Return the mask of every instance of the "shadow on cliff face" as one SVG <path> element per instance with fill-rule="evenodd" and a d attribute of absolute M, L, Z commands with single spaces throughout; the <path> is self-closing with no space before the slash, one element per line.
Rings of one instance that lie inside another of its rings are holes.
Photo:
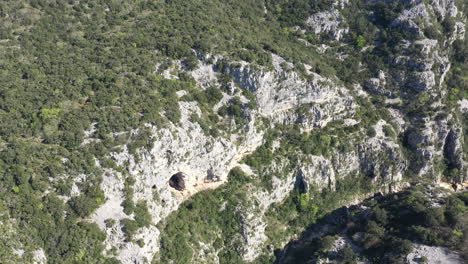
<path fill-rule="evenodd" d="M 329 259 L 339 261 L 335 263 L 345 263 L 340 261 L 344 258 L 354 258 L 365 250 L 355 241 L 357 236 L 347 237 L 347 233 L 354 233 L 356 227 L 367 221 L 373 213 L 371 209 L 362 204 L 367 201 L 373 201 L 377 202 L 388 199 L 379 192 L 372 197 L 367 199 L 360 204 L 354 205 L 348 207 L 344 206 L 333 211 L 318 219 L 316 223 L 311 225 L 302 233 L 298 239 L 290 241 L 283 249 L 276 249 L 274 253 L 276 258 L 274 264 L 318 263 L 319 258 L 318 253 L 327 255 Z M 347 257 L 342 255 L 347 253 Z"/>
<path fill-rule="evenodd" d="M 303 232 L 297 240 L 290 241 L 283 249 L 276 249 L 275 252 L 276 259 L 275 264 L 309 263 L 315 263 L 316 258 L 315 256 L 317 251 L 323 250 L 320 244 L 324 237 L 336 235 L 346 229 L 349 222 L 352 222 L 352 218 L 350 214 L 354 209 L 352 208 L 357 206 L 348 207 L 342 207 L 335 210 L 318 220 L 317 223 L 310 226 Z"/>
<path fill-rule="evenodd" d="M 466 180 L 466 176 L 463 175 L 463 163 L 461 142 L 461 138 L 462 134 L 460 129 L 451 129 L 447 135 L 445 140 L 444 149 L 444 156 L 447 167 L 447 175 L 449 175 L 449 180 L 453 183 L 462 183 Z"/>
<path fill-rule="evenodd" d="M 296 175 L 294 186 L 295 189 L 298 190 L 299 193 L 304 193 L 308 192 L 309 188 L 309 187 L 306 180 L 304 179 L 304 175 L 302 171 L 303 170 L 299 170 Z"/>

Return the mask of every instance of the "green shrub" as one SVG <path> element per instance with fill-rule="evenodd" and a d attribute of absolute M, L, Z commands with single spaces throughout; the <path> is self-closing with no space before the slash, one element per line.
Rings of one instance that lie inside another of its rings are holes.
<path fill-rule="evenodd" d="M 138 224 L 136 221 L 126 218 L 127 219 L 123 219 L 120 221 L 122 226 L 122 230 L 125 234 L 127 238 L 128 241 L 131 241 L 133 236 L 134 236 L 139 228 Z"/>
<path fill-rule="evenodd" d="M 134 210 L 135 220 L 139 228 L 140 227 L 147 227 L 151 224 L 152 218 L 149 212 L 148 213 L 148 209 L 146 201 L 139 201 L 136 205 Z"/>
<path fill-rule="evenodd" d="M 88 216 L 96 210 L 102 202 L 96 199 L 98 198 L 94 197 L 90 197 L 84 194 L 80 194 L 79 196 L 72 197 L 69 201 L 68 203 L 72 209 L 79 217 L 83 217 L 83 218 Z"/>
<path fill-rule="evenodd" d="M 393 138 L 396 138 L 396 134 L 392 127 L 389 125 L 384 125 L 382 128 L 385 135 L 385 136 Z"/>
<path fill-rule="evenodd" d="M 363 48 L 365 46 L 366 42 L 365 38 L 361 35 L 360 35 L 356 38 L 355 43 L 355 45 L 359 50 Z"/>
<path fill-rule="evenodd" d="M 371 127 L 367 129 L 367 136 L 371 138 L 376 136 L 377 135 L 376 131 L 374 127 Z"/>

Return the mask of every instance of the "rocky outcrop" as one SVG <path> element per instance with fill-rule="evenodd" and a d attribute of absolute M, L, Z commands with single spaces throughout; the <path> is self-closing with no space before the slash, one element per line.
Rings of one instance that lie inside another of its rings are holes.
<path fill-rule="evenodd" d="M 431 71 L 425 71 L 423 72 L 416 72 L 411 74 L 408 79 L 409 79 L 406 85 L 414 91 L 417 92 L 426 92 L 431 90 L 435 85 L 435 74 Z"/>
<path fill-rule="evenodd" d="M 273 122 L 283 124 L 291 124 L 298 123 L 307 128 L 320 127 L 325 125 L 330 121 L 343 118 L 347 115 L 351 115 L 357 106 L 354 101 L 348 90 L 335 84 L 334 82 L 315 73 L 310 73 L 307 80 L 303 78 L 297 73 L 293 71 L 284 71 L 280 65 L 286 62 L 279 56 L 273 55 L 273 61 L 274 71 L 259 71 L 251 68 L 247 63 L 243 62 L 229 66 L 225 71 L 234 77 L 233 78 L 236 84 L 243 89 L 249 89 L 255 92 L 258 109 L 258 113 L 263 116 L 271 118 Z M 305 111 L 297 111 L 299 106 L 305 106 Z"/>
<path fill-rule="evenodd" d="M 443 19 L 447 16 L 453 17 L 457 16 L 458 12 L 458 9 L 456 5 L 455 0 L 431 0 L 430 5 L 433 9 L 435 13 L 441 17 Z"/>
<path fill-rule="evenodd" d="M 379 71 L 379 73 L 378 78 L 370 78 L 365 84 L 365 88 L 372 92 L 373 93 L 381 95 L 389 95 L 390 92 L 385 88 L 386 82 L 386 75 L 383 71 Z"/>
<path fill-rule="evenodd" d="M 336 182 L 336 174 L 335 170 L 331 161 L 323 157 L 319 156 L 313 156 L 305 160 L 299 167 L 297 174 L 298 180 L 301 181 L 297 183 L 303 185 L 304 192 L 308 192 L 311 188 L 311 186 L 316 186 L 319 190 L 324 189 L 333 190 L 335 186 Z"/>
<path fill-rule="evenodd" d="M 408 9 L 403 11 L 397 19 L 396 19 L 392 22 L 392 26 L 402 26 L 406 27 L 406 29 L 414 33 L 422 36 L 424 34 L 423 33 L 419 25 L 416 21 L 415 22 L 416 18 L 428 20 L 429 16 L 427 9 L 425 4 L 420 1 L 419 0 L 420 3 L 415 5 Z"/>
<path fill-rule="evenodd" d="M 41 249 L 33 251 L 33 262 L 34 260 L 33 264 L 46 264 L 47 262 L 47 258 L 43 249 Z"/>
<path fill-rule="evenodd" d="M 407 263 L 412 264 L 417 264 L 425 261 L 424 259 L 428 260 L 427 264 L 438 263 L 445 263 L 460 264 L 464 263 L 462 257 L 456 252 L 443 247 L 431 246 L 423 245 L 418 243 L 411 252 L 411 253 L 407 255 L 406 259 Z"/>
<path fill-rule="evenodd" d="M 348 33 L 349 29 L 341 27 L 342 21 L 343 20 L 338 10 L 334 9 L 328 11 L 319 12 L 309 17 L 306 22 L 305 25 L 306 30 L 312 32 L 317 35 L 323 33 L 330 35 L 334 39 L 338 41 L 346 34 Z"/>
<path fill-rule="evenodd" d="M 444 150 L 444 155 L 449 163 L 450 167 L 457 170 L 452 171 L 459 175 L 450 175 L 451 177 L 455 177 L 454 182 L 461 183 L 467 181 L 468 179 L 466 168 L 466 163 L 463 159 L 462 146 L 462 128 L 455 128 L 451 129 L 445 139 Z"/>

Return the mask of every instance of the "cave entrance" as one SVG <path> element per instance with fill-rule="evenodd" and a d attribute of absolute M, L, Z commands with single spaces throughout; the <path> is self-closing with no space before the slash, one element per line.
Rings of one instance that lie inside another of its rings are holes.
<path fill-rule="evenodd" d="M 181 172 L 179 172 L 175 174 L 169 179 L 169 186 L 179 191 L 181 191 L 185 190 L 185 182 L 184 177 L 185 179 L 185 174 Z"/>

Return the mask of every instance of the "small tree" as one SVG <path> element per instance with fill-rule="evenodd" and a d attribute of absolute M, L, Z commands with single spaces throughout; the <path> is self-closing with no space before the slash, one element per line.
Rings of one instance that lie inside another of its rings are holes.
<path fill-rule="evenodd" d="M 356 39 L 355 41 L 355 45 L 358 49 L 362 49 L 364 46 L 366 42 L 365 38 L 361 35 L 359 35 Z"/>

